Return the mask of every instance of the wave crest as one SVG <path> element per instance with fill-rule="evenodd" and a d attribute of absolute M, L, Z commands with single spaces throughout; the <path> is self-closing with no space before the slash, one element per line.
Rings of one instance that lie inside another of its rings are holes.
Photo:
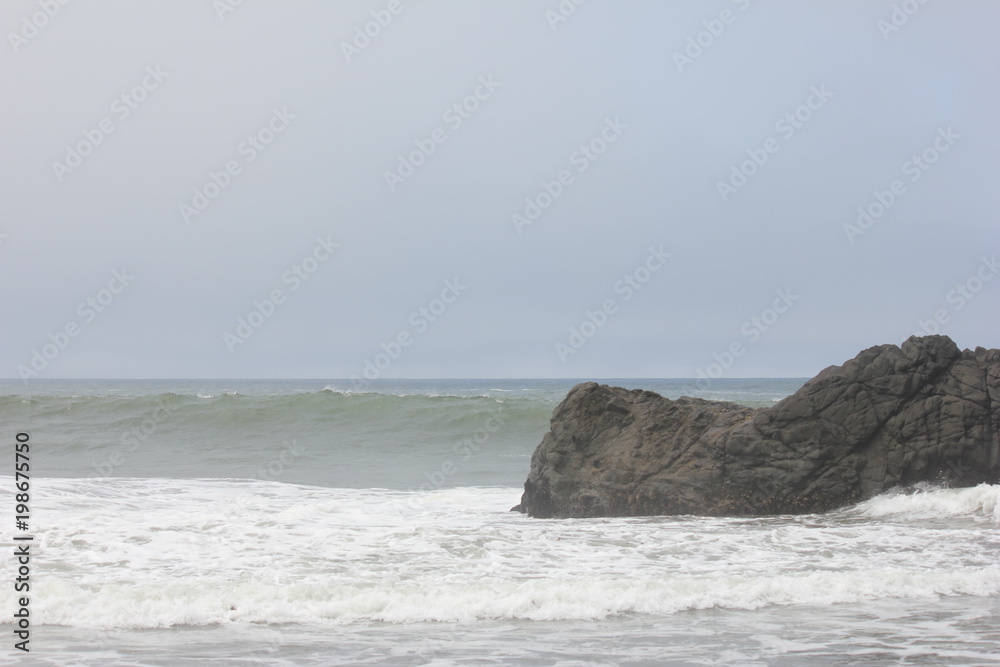
<path fill-rule="evenodd" d="M 960 516 L 987 519 L 1000 524 L 1000 486 L 983 483 L 973 487 L 956 489 L 924 486 L 915 488 L 912 492 L 896 491 L 881 495 L 857 505 L 856 509 L 864 516 L 874 518 L 895 516 L 916 519 L 930 519 Z"/>

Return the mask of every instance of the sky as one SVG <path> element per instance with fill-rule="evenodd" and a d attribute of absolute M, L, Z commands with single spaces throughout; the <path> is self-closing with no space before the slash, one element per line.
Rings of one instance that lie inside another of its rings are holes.
<path fill-rule="evenodd" d="M 878 1 L 396 0 L 358 2 L 191 0 L 77 2 L 8 0 L 0 15 L 0 375 L 27 383 L 47 378 L 477 378 L 808 377 L 873 345 L 902 342 L 912 334 L 945 333 L 963 347 L 999 347 L 1000 87 L 998 83 L 1000 4 L 988 1 Z"/>

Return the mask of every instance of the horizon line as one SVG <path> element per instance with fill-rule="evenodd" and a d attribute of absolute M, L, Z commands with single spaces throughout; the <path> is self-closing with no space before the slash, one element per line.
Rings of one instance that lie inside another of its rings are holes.
<path fill-rule="evenodd" d="M 0 381 L 12 381 L 27 384 L 42 381 L 125 381 L 132 380 L 155 381 L 262 381 L 359 382 L 351 378 L 255 377 L 92 377 L 57 377 L 35 378 L 29 380 L 13 377 L 0 377 Z M 640 377 L 610 376 L 602 377 L 589 376 L 587 377 L 412 377 L 365 379 L 366 383 L 394 381 L 472 381 L 499 380 L 506 381 L 529 380 L 574 380 L 583 382 L 602 380 L 688 380 L 696 382 L 706 378 L 680 377 L 658 377 L 654 376 Z M 729 380 L 794 380 L 809 379 L 816 376 L 750 376 L 746 377 L 730 377 L 708 378 L 710 382 Z"/>

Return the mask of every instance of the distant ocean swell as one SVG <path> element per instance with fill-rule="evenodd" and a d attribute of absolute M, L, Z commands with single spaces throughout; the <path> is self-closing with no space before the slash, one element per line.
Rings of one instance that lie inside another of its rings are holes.
<path fill-rule="evenodd" d="M 513 394 L 457 396 L 451 395 L 360 393 L 325 390 L 260 396 L 239 394 L 193 395 L 166 393 L 135 396 L 0 396 L 0 412 L 19 428 L 35 429 L 46 442 L 46 456 L 40 463 L 42 476 L 99 477 L 239 477 L 318 485 L 363 487 L 374 486 L 405 489 L 436 488 L 446 484 L 510 484 L 527 473 L 526 461 L 514 460 L 528 456 L 546 429 L 555 400 Z"/>
<path fill-rule="evenodd" d="M 428 427 L 433 428 L 448 427 L 467 428 L 478 425 L 484 413 L 493 412 L 500 406 L 507 420 L 547 418 L 553 407 L 553 403 L 514 397 L 431 395 L 400 395 L 371 392 L 353 393 L 325 389 L 317 392 L 268 396 L 249 396 L 233 394 L 191 396 L 168 393 L 146 396 L 117 397 L 109 396 L 0 396 L 0 412 L 29 414 L 37 419 L 69 420 L 76 423 L 98 421 L 112 428 L 126 428 L 136 437 L 143 432 L 150 433 L 157 424 L 180 418 L 192 426 L 210 429 L 243 428 L 256 425 L 297 424 L 328 421 L 382 423 L 387 419 L 406 422 L 414 428 Z"/>

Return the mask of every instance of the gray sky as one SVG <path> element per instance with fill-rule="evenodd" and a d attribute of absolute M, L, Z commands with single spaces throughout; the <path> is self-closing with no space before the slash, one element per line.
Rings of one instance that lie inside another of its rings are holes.
<path fill-rule="evenodd" d="M 0 318 L 0 375 L 7 377 L 350 377 L 454 377 L 715 377 L 809 376 L 868 347 L 940 328 L 963 347 L 999 347 L 1000 162 L 999 3 L 980 1 L 703 2 L 446 0 L 414 2 L 113 1 L 97 3 L 11 0 L 0 8 L 5 43 L 0 49 Z"/>

